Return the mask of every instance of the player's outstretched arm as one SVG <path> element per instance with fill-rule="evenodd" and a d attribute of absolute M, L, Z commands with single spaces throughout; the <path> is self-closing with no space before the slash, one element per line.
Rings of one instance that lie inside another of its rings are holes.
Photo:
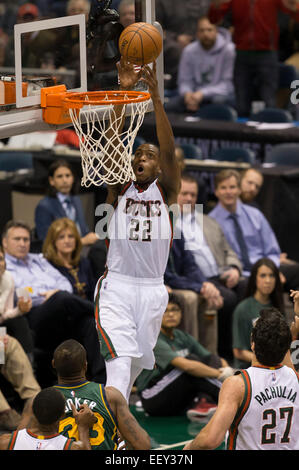
<path fill-rule="evenodd" d="M 209 422 L 200 432 L 195 438 L 195 439 L 185 446 L 184 450 L 211 450 L 219 447 L 225 438 L 225 435 L 232 423 L 243 398 L 245 389 L 243 381 L 240 376 L 232 376 L 225 380 L 220 390 L 217 410 Z"/>
<path fill-rule="evenodd" d="M 151 448 L 150 439 L 146 431 L 140 426 L 135 418 L 130 411 L 127 402 L 121 393 L 113 387 L 106 387 L 105 389 L 107 400 L 117 420 L 118 428 L 129 449 L 136 450 L 148 450 Z"/>
<path fill-rule="evenodd" d="M 177 197 L 180 187 L 181 172 L 175 155 L 175 144 L 173 132 L 159 93 L 158 82 L 156 75 L 156 62 L 153 63 L 153 68 L 147 65 L 142 67 L 141 80 L 147 84 L 150 93 L 154 108 L 156 124 L 156 131 L 159 144 L 160 154 L 160 162 L 161 176 L 158 178 L 167 194 L 169 204 L 176 203 L 177 201 Z"/>
<path fill-rule="evenodd" d="M 114 144 L 118 145 L 125 121 L 124 104 L 114 106 L 113 122 L 111 122 L 106 132 L 106 139 L 111 141 L 111 147 L 106 154 L 113 156 L 107 158 L 105 162 L 106 167 L 109 168 L 114 165 L 114 161 L 118 159 L 118 155 L 114 155 Z M 120 85 L 119 86 L 119 90 L 132 90 L 140 78 L 141 71 L 135 71 L 134 65 L 126 61 L 124 57 L 121 57 L 119 62 L 117 63 L 117 67 Z M 116 184 L 112 185 L 108 185 L 108 196 L 106 202 L 109 203 L 113 203 L 118 194 L 121 192 L 122 186 L 121 184 Z"/>

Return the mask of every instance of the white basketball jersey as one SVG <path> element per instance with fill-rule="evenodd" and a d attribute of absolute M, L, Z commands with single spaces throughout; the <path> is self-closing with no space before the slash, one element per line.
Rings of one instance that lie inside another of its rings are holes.
<path fill-rule="evenodd" d="M 159 183 L 155 180 L 145 191 L 141 190 L 133 183 L 127 185 L 124 189 L 123 195 L 119 197 L 108 228 L 109 244 L 107 259 L 108 271 L 139 278 L 163 278 L 167 263 L 172 236 L 172 226 L 167 204 L 165 203 Z"/>
<path fill-rule="evenodd" d="M 227 441 L 227 448 L 238 450 L 299 450 L 299 399 L 298 395 L 299 389 L 298 380 L 298 376 L 295 371 L 286 366 L 279 366 L 275 368 L 270 368 L 254 366 L 240 372 L 245 384 L 245 395 L 241 406 L 238 411 L 230 429 Z"/>
<path fill-rule="evenodd" d="M 30 430 L 26 429 L 21 429 L 23 430 L 13 432 L 8 448 L 8 450 L 69 450 L 74 439 L 69 439 L 65 437 L 60 434 L 54 434 L 48 437 L 35 435 Z"/>

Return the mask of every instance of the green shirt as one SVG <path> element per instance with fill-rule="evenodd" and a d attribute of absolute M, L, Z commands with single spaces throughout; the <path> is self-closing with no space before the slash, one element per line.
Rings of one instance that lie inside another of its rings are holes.
<path fill-rule="evenodd" d="M 65 417 L 60 421 L 59 428 L 59 432 L 66 437 L 71 438 L 79 439 L 78 431 L 76 423 L 73 417 L 70 402 L 72 402 L 78 411 L 80 404 L 87 403 L 89 407 L 94 413 L 98 420 L 89 431 L 89 438 L 92 450 L 116 450 L 117 446 L 117 427 L 116 420 L 110 408 L 106 398 L 104 386 L 95 382 L 83 381 L 85 382 L 65 386 L 59 385 L 54 386 L 65 396 L 66 402 Z"/>
<path fill-rule="evenodd" d="M 261 309 L 267 308 L 272 306 L 271 303 L 267 304 L 262 304 L 253 297 L 249 297 L 240 302 L 235 309 L 233 313 L 233 347 L 238 349 L 251 351 L 251 341 L 250 343 L 251 333 L 254 321 L 259 317 L 259 313 Z M 235 368 L 246 368 L 250 366 L 250 363 L 236 359 L 235 360 Z"/>
<path fill-rule="evenodd" d="M 199 359 L 208 357 L 212 354 L 202 346 L 194 337 L 183 331 L 175 328 L 173 331 L 174 338 L 172 339 L 160 332 L 154 351 L 155 359 L 155 368 L 152 370 L 143 370 L 137 379 L 136 383 L 137 387 L 140 392 L 146 388 L 152 386 L 160 380 L 174 368 L 171 364 L 172 360 L 177 357 L 186 357 L 191 354 L 195 354 Z"/>

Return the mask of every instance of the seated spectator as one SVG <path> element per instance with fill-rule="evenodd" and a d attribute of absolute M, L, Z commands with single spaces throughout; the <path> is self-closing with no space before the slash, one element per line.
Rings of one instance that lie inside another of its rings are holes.
<path fill-rule="evenodd" d="M 105 268 L 106 254 L 105 240 L 100 240 L 98 235 L 94 232 L 90 230 L 86 222 L 82 204 L 80 198 L 77 194 L 78 190 L 78 182 L 75 178 L 74 172 L 69 162 L 62 160 L 56 160 L 49 166 L 47 195 L 38 202 L 35 211 L 35 230 L 38 240 L 43 241 L 46 237 L 49 227 L 53 221 L 60 218 L 67 217 L 74 221 L 80 234 L 83 247 L 87 247 L 87 254 L 91 262 L 95 277 L 98 277 L 103 274 Z"/>
<path fill-rule="evenodd" d="M 49 227 L 54 220 L 63 217 L 67 217 L 75 221 L 82 239 L 81 240 L 83 245 L 88 245 L 93 243 L 98 240 L 98 236 L 93 232 L 90 231 L 86 223 L 80 198 L 76 195 L 77 191 L 77 182 L 71 166 L 66 160 L 56 160 L 49 166 L 48 181 L 48 195 L 43 198 L 38 204 L 35 210 L 35 223 L 36 233 L 39 240 L 44 240 L 47 234 Z"/>
<path fill-rule="evenodd" d="M 34 32 L 27 32 L 22 35 L 22 67 L 41 68 L 45 54 L 53 52 L 55 43 L 55 33 L 49 29 L 47 30 L 42 30 Z M 18 8 L 16 24 L 37 21 L 41 20 L 41 16 L 37 6 L 33 3 L 25 3 Z M 15 66 L 14 45 L 14 38 L 12 34 L 9 40 L 6 50 L 5 61 L 5 66 Z"/>
<path fill-rule="evenodd" d="M 14 27 L 15 23 L 16 25 L 17 20 L 19 5 L 8 1 L 4 1 L 6 2 L 1 2 L 0 7 L 0 26 L 1 32 L 3 32 L 7 37 L 11 37 L 13 35 Z"/>
<path fill-rule="evenodd" d="M 121 0 L 118 5 L 117 9 L 119 14 L 119 23 L 121 23 L 122 24 L 124 28 L 128 27 L 129 25 L 135 23 L 135 0 Z"/>
<path fill-rule="evenodd" d="M 183 234 L 176 232 L 171 248 L 167 265 L 164 276 L 164 281 L 168 288 L 169 292 L 173 292 L 181 299 L 184 306 L 184 320 L 183 329 L 191 335 L 213 353 L 217 353 L 217 324 L 215 321 L 218 315 L 217 311 L 223 308 L 223 298 L 220 292 L 214 284 L 206 281 L 206 278 L 198 267 L 191 251 L 186 249 L 185 240 Z M 213 320 L 209 320 L 212 315 Z"/>
<path fill-rule="evenodd" d="M 0 372 L 19 395 L 24 402 L 23 412 L 26 413 L 26 406 L 29 400 L 30 400 L 40 391 L 40 387 L 36 379 L 31 365 L 28 358 L 19 342 L 14 338 L 6 334 L 4 338 L 0 338 L 0 341 L 4 341 L 4 364 L 0 364 Z M 22 417 L 16 410 L 12 408 L 1 391 L 0 389 L 0 431 L 14 431 L 20 424 Z"/>
<path fill-rule="evenodd" d="M 275 235 L 270 225 L 262 213 L 256 208 L 243 203 L 239 199 L 241 191 L 240 186 L 240 173 L 234 170 L 223 170 L 216 174 L 215 181 L 215 194 L 218 199 L 218 203 L 214 209 L 208 215 L 213 218 L 220 224 L 225 236 L 233 249 L 237 254 L 243 265 L 243 276 L 248 277 L 254 263 L 261 258 L 266 257 L 272 259 L 280 271 L 281 278 L 284 284 L 284 289 L 287 293 L 291 289 L 297 290 L 299 285 L 299 263 L 293 262 L 288 263 L 286 262 L 281 263 L 280 259 L 281 251 Z"/>
<path fill-rule="evenodd" d="M 178 162 L 181 169 L 181 173 L 187 174 L 193 177 L 197 183 L 198 187 L 198 196 L 200 199 L 200 203 L 205 204 L 208 199 L 209 188 L 208 190 L 208 178 L 209 178 L 208 174 L 204 172 L 192 171 L 186 169 L 185 159 L 186 157 L 182 148 L 178 143 L 175 147 L 175 154 Z"/>
<path fill-rule="evenodd" d="M 164 58 L 164 68 L 165 74 L 170 75 L 170 78 L 165 85 L 169 89 L 175 89 L 176 87 L 178 66 L 182 50 L 187 45 L 195 39 L 197 20 L 208 12 L 209 6 L 211 0 L 186 0 L 182 2 L 170 0 L 156 0 L 156 15 L 157 21 L 162 25 L 164 36 L 163 46 Z"/>
<path fill-rule="evenodd" d="M 96 419 L 92 411 L 86 403 L 81 405 L 79 412 L 71 403 L 72 414 L 78 428 L 78 442 L 74 438 L 68 439 L 58 433 L 59 423 L 59 419 L 64 415 L 66 404 L 63 396 L 56 388 L 49 387 L 40 391 L 33 400 L 31 411 L 31 418 L 27 428 L 22 428 L 10 435 L 6 433 L 0 437 L 0 449 L 5 450 L 91 450 L 90 443 L 88 437 L 89 430 L 92 426 Z"/>
<path fill-rule="evenodd" d="M 250 205 L 257 208 L 261 210 L 259 205 L 256 200 L 264 181 L 263 174 L 258 170 L 254 168 L 250 168 L 241 173 L 241 181 L 240 185 L 241 191 L 240 198 L 243 203 Z M 288 254 L 283 251 L 280 255 L 280 264 L 296 264 L 295 261 L 288 258 Z"/>
<path fill-rule="evenodd" d="M 236 45 L 236 58 L 234 68 L 234 78 L 236 97 L 236 106 L 239 117 L 248 117 L 251 112 L 251 106 L 258 92 L 259 99 L 264 102 L 267 108 L 276 106 L 276 96 L 279 80 L 278 42 L 279 36 L 278 15 L 280 11 L 286 13 L 295 21 L 299 21 L 299 6 L 297 2 L 292 0 L 279 0 L 275 1 L 261 0 L 219 0 L 212 0 L 209 12 L 209 17 L 213 23 L 220 24 L 226 15 L 230 15 L 231 25 L 234 29 L 234 41 Z M 244 14 L 245 10 L 249 14 Z"/>
<path fill-rule="evenodd" d="M 53 222 L 50 226 L 45 240 L 43 246 L 43 253 L 45 258 L 59 271 L 69 280 L 73 288 L 73 292 L 83 298 L 93 301 L 95 285 L 96 281 L 93 275 L 89 259 L 81 255 L 82 249 L 81 239 L 75 223 L 71 220 L 67 218 L 61 218 Z"/>
<path fill-rule="evenodd" d="M 148 435 L 139 425 L 135 418 L 130 412 L 128 405 L 122 394 L 118 390 L 113 387 L 105 387 L 101 384 L 91 382 L 86 380 L 86 369 L 87 365 L 86 352 L 82 345 L 76 341 L 72 340 L 67 340 L 57 347 L 54 353 L 53 362 L 53 366 L 57 373 L 58 383 L 56 387 L 65 397 L 67 403 L 72 403 L 77 407 L 79 403 L 93 403 L 92 411 L 98 419 L 89 433 L 92 450 L 117 450 L 117 427 L 129 449 L 142 450 L 150 449 L 150 440 Z M 65 416 L 60 421 L 59 429 L 60 433 L 66 437 L 77 435 L 75 421 L 72 417 L 71 409 L 68 405 Z M 76 394 L 74 397 L 72 389 L 75 385 L 76 389 Z M 113 414 L 109 413 L 111 409 Z"/>
<path fill-rule="evenodd" d="M 242 173 L 241 176 L 240 188 L 241 190 L 240 198 L 242 202 L 246 204 L 251 205 L 259 209 L 259 205 L 255 200 L 263 184 L 264 177 L 262 173 L 258 170 L 254 168 L 249 168 Z"/>
<path fill-rule="evenodd" d="M 101 355 L 97 332 L 95 327 L 93 303 L 74 294 L 71 283 L 40 254 L 30 254 L 30 228 L 22 222 L 10 221 L 6 225 L 2 235 L 2 242 L 4 249 L 7 269 L 13 277 L 16 288 L 30 287 L 32 291 L 32 308 L 27 314 L 29 325 L 34 333 L 35 349 L 42 350 L 44 357 L 39 373 L 51 372 L 51 360 L 54 349 L 64 340 L 71 337 L 81 342 L 86 348 L 90 367 L 89 371 L 90 375 L 95 380 L 105 381 L 105 366 Z M 50 376 L 46 376 L 45 380 L 50 380 Z"/>
<path fill-rule="evenodd" d="M 283 313 L 283 305 L 282 288 L 278 269 L 274 263 L 269 258 L 262 258 L 254 264 L 249 279 L 245 299 L 239 303 L 234 312 L 233 317 L 233 351 L 235 359 L 235 367 L 240 368 L 246 368 L 250 366 L 253 357 L 253 353 L 251 349 L 251 330 L 256 319 L 259 318 L 259 313 L 262 309 L 270 307 L 276 308 Z"/>
<path fill-rule="evenodd" d="M 228 31 L 217 27 L 211 23 L 208 18 L 204 17 L 198 20 L 197 33 L 197 40 L 185 47 L 180 58 L 178 77 L 178 89 L 179 95 L 169 99 L 164 108 L 169 112 L 177 112 L 181 113 L 188 112 L 194 113 L 205 104 L 212 103 L 223 103 L 232 104 L 234 91 L 233 80 L 233 70 L 235 54 L 235 48 Z"/>
<path fill-rule="evenodd" d="M 15 307 L 14 305 L 15 293 L 15 287 L 13 278 L 10 272 L 6 270 L 5 256 L 2 248 L 0 246 L 0 326 L 6 327 L 8 333 L 19 341 L 31 361 L 33 361 L 33 337 L 27 320 L 24 315 L 29 312 L 32 306 L 32 302 L 30 298 L 29 299 L 19 296 Z"/>
<path fill-rule="evenodd" d="M 177 297 L 171 293 L 162 321 L 161 330 L 154 350 L 156 366 L 153 370 L 144 370 L 137 379 L 137 387 L 145 412 L 153 416 L 167 416 L 183 414 L 193 404 L 195 399 L 201 398 L 196 408 L 189 411 L 187 415 L 191 420 L 200 419 L 200 410 L 206 401 L 210 405 L 205 409 L 211 413 L 215 411 L 221 383 L 227 376 L 232 375 L 232 371 L 225 360 L 216 355 L 212 354 L 190 335 L 178 329 L 183 313 L 182 307 Z"/>
<path fill-rule="evenodd" d="M 212 283 L 218 290 L 223 298 L 224 304 L 222 309 L 218 313 L 218 330 L 221 334 L 218 337 L 218 350 L 221 355 L 228 357 L 229 351 L 231 354 L 231 330 L 232 326 L 231 321 L 233 311 L 238 302 L 242 299 L 246 286 L 247 280 L 241 277 L 242 269 L 242 264 L 225 237 L 221 228 L 215 220 L 201 212 L 200 207 L 197 209 L 196 204 L 198 196 L 198 186 L 196 180 L 191 176 L 183 173 L 181 181 L 181 188 L 178 197 L 178 201 L 181 211 L 181 217 L 178 222 L 184 235 L 185 243 L 185 249 L 191 251 L 196 264 L 202 273 L 206 281 Z"/>

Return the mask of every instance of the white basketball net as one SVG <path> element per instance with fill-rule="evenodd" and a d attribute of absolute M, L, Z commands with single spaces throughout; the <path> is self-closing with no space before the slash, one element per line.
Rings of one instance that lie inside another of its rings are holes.
<path fill-rule="evenodd" d="M 119 183 L 122 184 L 136 179 L 131 166 L 133 150 L 133 145 L 139 129 L 143 121 L 150 100 L 132 103 L 128 105 L 123 105 L 121 115 L 117 116 L 113 104 L 96 106 L 88 105 L 83 107 L 78 114 L 72 107 L 69 111 L 75 130 L 79 138 L 81 155 L 83 176 L 81 182 L 82 186 L 88 187 L 92 185 L 100 186 L 104 183 L 111 185 Z M 119 134 L 118 129 L 125 116 L 127 106 L 131 106 L 131 111 L 127 119 L 129 122 L 124 130 Z"/>

